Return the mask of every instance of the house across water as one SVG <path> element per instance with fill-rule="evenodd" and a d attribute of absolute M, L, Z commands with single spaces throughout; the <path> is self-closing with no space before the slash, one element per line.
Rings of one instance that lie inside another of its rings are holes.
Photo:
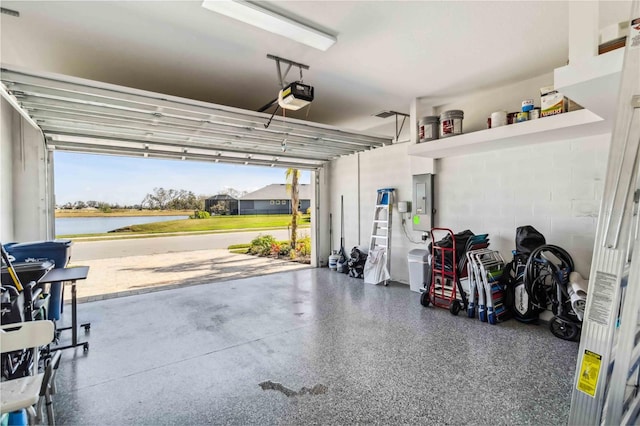
<path fill-rule="evenodd" d="M 219 194 L 205 200 L 205 210 L 213 214 L 229 215 L 276 214 L 291 214 L 291 197 L 286 188 L 286 184 L 271 184 L 238 198 L 232 196 L 227 194 Z M 298 211 L 305 214 L 310 205 L 310 184 L 299 184 L 299 196 Z"/>

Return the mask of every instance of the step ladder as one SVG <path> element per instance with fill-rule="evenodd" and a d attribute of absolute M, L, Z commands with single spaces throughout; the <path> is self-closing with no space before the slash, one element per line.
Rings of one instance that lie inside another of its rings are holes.
<path fill-rule="evenodd" d="M 377 248 L 383 248 L 386 260 L 386 268 L 390 275 L 391 247 L 392 213 L 394 200 L 395 188 L 383 188 L 377 190 L 377 196 L 374 213 L 369 251 L 370 252 Z M 387 286 L 389 280 L 385 280 L 383 285 Z"/>
<path fill-rule="evenodd" d="M 631 28 L 627 41 L 615 121 L 613 130 L 603 197 L 598 221 L 589 286 L 569 417 L 569 425 L 614 425 L 637 424 L 639 420 L 640 402 L 639 382 L 640 340 L 639 314 L 640 304 L 640 243 L 639 214 L 640 186 L 638 169 L 640 165 L 640 49 L 640 29 Z M 640 0 L 633 0 L 631 22 L 640 17 Z M 632 27 L 640 26 L 639 20 Z"/>

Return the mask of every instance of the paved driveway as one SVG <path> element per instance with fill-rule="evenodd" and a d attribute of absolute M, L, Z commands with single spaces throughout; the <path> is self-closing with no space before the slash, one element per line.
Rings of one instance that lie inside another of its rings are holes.
<path fill-rule="evenodd" d="M 136 294 L 197 284 L 234 279 L 300 269 L 310 266 L 283 260 L 230 253 L 227 249 L 230 244 L 248 243 L 259 234 L 269 234 L 280 240 L 288 239 L 288 230 L 273 230 L 209 234 L 189 235 L 101 241 L 76 241 L 72 247 L 71 266 L 85 265 L 91 267 L 87 280 L 78 283 L 77 290 L 79 301 L 89 301 Z M 66 290 L 64 299 L 69 300 L 72 292 Z M 308 230 L 303 230 L 299 235 L 304 236 Z"/>
<path fill-rule="evenodd" d="M 69 266 L 85 265 L 91 267 L 87 280 L 78 282 L 77 293 L 80 302 L 106 299 L 198 284 L 215 282 L 307 268 L 308 265 L 282 260 L 231 253 L 225 249 L 214 249 L 175 253 L 168 253 L 89 260 L 73 260 Z M 64 299 L 69 300 L 72 293 L 67 289 Z"/>

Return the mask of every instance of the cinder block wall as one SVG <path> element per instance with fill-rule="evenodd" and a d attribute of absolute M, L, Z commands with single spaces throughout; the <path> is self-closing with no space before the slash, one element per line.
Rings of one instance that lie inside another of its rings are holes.
<path fill-rule="evenodd" d="M 330 199 L 333 231 L 331 241 L 331 250 L 340 248 L 340 199 L 344 196 L 345 247 L 348 254 L 354 246 L 362 245 L 369 246 L 375 203 L 378 188 L 391 187 L 396 189 L 396 201 L 412 201 L 412 191 L 411 159 L 407 153 L 408 143 L 403 143 L 340 158 L 330 163 Z M 402 217 L 397 211 L 397 202 L 393 210 L 392 227 L 391 274 L 393 280 L 409 283 L 409 275 L 407 261 L 407 252 L 414 248 L 426 248 L 425 244 L 413 244 L 402 231 Z M 420 232 L 412 232 L 410 220 L 406 225 L 407 234 L 415 241 L 420 241 Z"/>
<path fill-rule="evenodd" d="M 456 232 L 469 228 L 475 233 L 490 233 L 492 248 L 500 250 L 506 259 L 510 259 L 514 244 L 516 226 L 532 225 L 545 235 L 548 242 L 565 248 L 573 257 L 578 271 L 586 277 L 589 272 L 610 141 L 610 134 L 589 137 L 435 160 L 435 226 L 450 228 Z M 333 215 L 333 230 L 332 249 L 339 248 L 340 193 L 345 195 L 345 238 L 348 251 L 359 242 L 365 245 L 369 242 L 376 188 L 395 187 L 399 201 L 412 201 L 412 174 L 424 165 L 427 170 L 432 168 L 431 160 L 409 156 L 406 151 L 411 142 L 393 145 L 355 155 L 340 158 L 330 163 L 330 208 Z M 539 106 L 539 88 L 553 83 L 553 73 L 547 74 L 460 96 L 437 107 L 435 112 L 451 109 L 465 110 L 464 133 L 486 128 L 486 118 L 493 111 L 503 109 L 510 111 L 518 110 L 522 99 L 533 98 Z M 413 244 L 408 239 L 419 240 L 421 232 L 411 232 L 411 224 L 407 223 L 409 238 L 402 231 L 400 213 L 394 211 L 392 249 L 392 279 L 408 283 L 407 252 L 414 248 L 426 248 L 425 244 Z M 419 118 L 429 100 L 423 100 L 417 108 Z"/>
<path fill-rule="evenodd" d="M 459 231 L 470 228 L 474 233 L 490 233 L 492 247 L 501 251 L 507 260 L 511 258 L 517 226 L 532 225 L 545 235 L 548 242 L 565 248 L 573 257 L 578 271 L 586 277 L 589 273 L 597 220 L 607 162 L 610 134 L 437 160 L 435 181 L 436 225 Z M 344 195 L 345 246 L 348 251 L 354 246 L 360 244 L 367 245 L 370 237 L 376 190 L 382 187 L 393 187 L 397 189 L 397 200 L 409 202 L 412 198 L 412 173 L 407 148 L 410 144 L 404 143 L 338 159 L 330 163 L 330 197 L 333 233 L 331 249 L 339 249 L 340 235 L 340 195 Z M 401 215 L 394 208 L 392 248 L 392 279 L 405 283 L 409 281 L 407 258 L 408 251 L 414 248 L 426 248 L 425 244 L 412 244 L 404 234 L 401 225 Z M 420 233 L 411 231 L 411 224 L 407 223 L 408 234 L 414 241 L 420 239 Z M 361 189 L 358 196 L 358 181 Z"/>
<path fill-rule="evenodd" d="M 585 277 L 589 274 L 598 214 L 605 176 L 610 138 L 609 134 L 592 137 L 511 149 L 439 160 L 436 182 L 436 223 L 440 226 L 450 227 L 457 231 L 469 228 L 476 233 L 490 233 L 491 247 L 501 251 L 504 257 L 510 259 L 514 243 L 516 226 L 531 225 L 545 235 L 547 242 L 565 248 L 573 257 L 578 271 Z"/>

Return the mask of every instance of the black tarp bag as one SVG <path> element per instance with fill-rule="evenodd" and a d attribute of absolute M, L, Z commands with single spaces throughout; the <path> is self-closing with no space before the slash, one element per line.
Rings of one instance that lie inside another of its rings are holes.
<path fill-rule="evenodd" d="M 531 252 L 541 246 L 546 244 L 546 240 L 544 236 L 531 225 L 524 226 L 521 226 L 516 229 L 516 236 L 515 240 L 516 250 L 519 254 L 529 256 Z"/>
<path fill-rule="evenodd" d="M 465 248 L 469 239 L 475 235 L 473 232 L 467 229 L 463 231 L 459 232 L 454 235 L 456 248 L 456 257 L 455 261 L 457 265 L 464 254 Z M 451 235 L 447 234 L 445 237 L 435 243 L 436 247 L 447 248 L 452 248 L 453 246 Z M 452 270 L 453 265 L 453 261 L 451 252 L 446 252 L 444 257 L 445 261 L 444 269 L 448 270 Z M 436 258 L 432 260 L 437 268 L 442 268 L 440 256 L 436 256 Z M 429 253 L 432 253 L 432 243 L 428 246 Z"/>
<path fill-rule="evenodd" d="M 347 260 L 348 274 L 350 277 L 359 278 L 364 278 L 364 267 L 366 263 L 367 255 L 361 251 L 358 247 L 354 247 L 351 251 L 350 258 Z"/>

